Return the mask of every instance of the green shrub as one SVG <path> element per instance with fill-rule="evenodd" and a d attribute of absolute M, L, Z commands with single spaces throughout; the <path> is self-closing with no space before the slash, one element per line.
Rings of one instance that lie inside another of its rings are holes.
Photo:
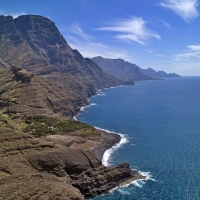
<path fill-rule="evenodd" d="M 80 122 L 71 120 L 66 120 L 58 118 L 54 118 L 45 116 L 35 115 L 26 117 L 25 121 L 26 125 L 26 127 L 22 131 L 30 133 L 38 137 L 47 135 L 62 134 L 70 133 L 70 135 L 72 135 L 71 133 L 76 131 L 79 130 L 81 130 L 81 136 L 86 137 L 90 137 L 94 136 L 99 135 L 98 131 L 93 127 L 85 123 Z"/>

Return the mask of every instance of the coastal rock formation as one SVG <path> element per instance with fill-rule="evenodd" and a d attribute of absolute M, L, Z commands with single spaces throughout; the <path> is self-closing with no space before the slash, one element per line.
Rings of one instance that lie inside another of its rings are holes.
<path fill-rule="evenodd" d="M 131 170 L 127 164 L 123 164 L 116 167 L 107 167 L 101 166 L 101 162 L 97 158 L 92 152 L 93 148 L 97 145 L 100 147 L 103 141 L 108 140 L 105 135 L 99 135 L 98 138 L 83 138 L 76 136 L 61 135 L 48 136 L 37 138 L 29 134 L 18 131 L 8 128 L 0 128 L 0 185 L 1 197 L 4 199 L 55 199 L 57 198 L 65 200 L 82 200 L 87 197 L 92 197 L 107 191 L 122 184 L 125 181 L 130 180 L 132 181 L 139 178 L 144 178 L 137 172 Z"/>

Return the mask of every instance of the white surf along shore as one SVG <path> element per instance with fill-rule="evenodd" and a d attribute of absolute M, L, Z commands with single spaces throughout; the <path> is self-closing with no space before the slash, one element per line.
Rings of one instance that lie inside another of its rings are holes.
<path fill-rule="evenodd" d="M 129 141 L 125 136 L 124 134 L 115 132 L 113 131 L 109 131 L 109 130 L 93 126 L 97 129 L 111 134 L 117 134 L 121 136 L 121 141 L 105 151 L 102 158 L 102 165 L 105 166 L 109 166 L 113 165 L 112 160 L 112 156 L 116 150 L 117 151 L 120 148 L 125 144 L 129 142 Z M 126 184 L 122 186 L 114 188 L 109 192 L 112 192 L 117 189 L 121 188 L 121 189 L 129 187 L 131 185 L 141 188 L 145 185 L 148 180 L 155 182 L 156 182 L 156 180 L 152 178 L 151 172 L 143 172 L 139 170 L 138 170 L 141 175 L 147 177 L 144 179 L 139 179 L 134 181 L 129 184 Z M 74 120 L 78 121 L 77 120 L 77 116 L 81 114 L 85 111 L 86 108 L 97 105 L 96 103 L 90 103 L 89 105 L 81 107 L 80 109 L 80 113 L 78 113 L 75 117 L 74 115 Z M 93 98 L 96 96 L 106 96 L 106 94 L 100 90 L 98 90 L 96 95 L 92 96 L 91 98 Z M 104 90 L 110 89 L 118 87 L 123 87 L 121 86 L 115 86 L 117 87 L 106 88 L 102 90 Z M 88 99 L 90 102 L 90 98 Z M 138 169 L 134 169 L 132 170 L 136 170 Z"/>

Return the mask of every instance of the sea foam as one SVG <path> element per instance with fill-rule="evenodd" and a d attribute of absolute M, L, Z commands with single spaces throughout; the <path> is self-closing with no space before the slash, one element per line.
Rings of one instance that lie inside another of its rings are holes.
<path fill-rule="evenodd" d="M 104 129 L 97 127 L 95 127 L 96 129 L 107 132 L 108 133 L 117 134 L 121 136 L 121 138 L 120 142 L 116 144 L 109 149 L 106 150 L 103 155 L 102 160 L 102 165 L 107 166 L 108 166 L 112 165 L 111 160 L 112 159 L 110 159 L 114 152 L 118 149 L 124 145 L 124 144 L 129 142 L 127 138 L 126 138 L 124 134 L 119 133 L 112 131 L 106 130 L 108 129 Z"/>
<path fill-rule="evenodd" d="M 85 109 L 91 106 L 94 106 L 98 104 L 95 103 L 90 103 L 90 104 L 86 106 L 80 107 L 80 111 L 77 115 L 72 118 L 76 121 L 77 121 L 77 117 L 82 113 L 86 110 Z"/>
<path fill-rule="evenodd" d="M 124 187 L 128 187 L 129 185 L 133 185 L 137 187 L 141 188 L 145 185 L 148 180 L 155 182 L 156 182 L 156 180 L 152 178 L 152 176 L 150 172 L 145 172 L 139 171 L 139 172 L 141 175 L 147 177 L 143 179 L 140 179 L 136 180 L 131 183 L 124 186 Z"/>
<path fill-rule="evenodd" d="M 102 159 L 102 165 L 107 166 L 108 166 L 112 165 L 111 160 L 111 158 L 113 154 L 117 149 L 121 148 L 124 144 L 129 142 L 129 141 L 125 136 L 124 134 L 119 133 L 112 131 L 106 130 L 108 129 L 104 129 L 97 127 L 95 127 L 96 129 L 107 132 L 107 133 L 118 134 L 122 137 L 121 138 L 120 142 L 115 145 L 109 149 L 105 151 L 103 156 Z M 122 189 L 131 186 L 129 185 L 133 185 L 137 187 L 141 188 L 145 185 L 148 180 L 155 182 L 156 182 L 156 180 L 152 178 L 152 176 L 150 172 L 145 172 L 139 171 L 140 174 L 146 178 L 136 180 L 128 184 L 125 184 L 119 187 L 113 188 L 113 189 L 109 191 L 112 192 L 117 189 L 120 192 L 125 193 L 127 192 Z M 134 168 L 133 170 L 135 170 Z"/>
<path fill-rule="evenodd" d="M 116 187 L 109 191 L 111 193 L 115 191 L 116 190 L 123 194 L 128 194 L 127 188 L 131 185 L 134 185 L 135 187 L 142 188 L 146 183 L 146 182 L 150 180 L 151 181 L 156 182 L 156 180 L 152 178 L 152 176 L 150 172 L 143 172 L 139 171 L 139 172 L 142 176 L 146 176 L 145 177 L 144 179 L 139 179 L 132 182 L 131 183 L 122 185 L 118 187 Z"/>

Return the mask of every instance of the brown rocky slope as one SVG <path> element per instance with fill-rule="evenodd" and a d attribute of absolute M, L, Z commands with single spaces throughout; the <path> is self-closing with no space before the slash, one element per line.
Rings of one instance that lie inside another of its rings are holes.
<path fill-rule="evenodd" d="M 9 16 L 0 16 L 0 133 L 0 198 L 6 199 L 82 199 L 103 193 L 127 180 L 141 178 L 137 171 L 132 171 L 127 164 L 120 165 L 116 167 L 106 167 L 102 166 L 100 161 L 104 151 L 120 140 L 119 135 L 112 135 L 100 132 L 92 136 L 82 136 L 83 130 L 77 130 L 70 133 L 66 132 L 61 135 L 51 135 L 51 130 L 45 135 L 39 137 L 33 136 L 34 128 L 27 132 L 23 130 L 27 125 L 24 121 L 25 117 L 31 115 L 39 115 L 50 116 L 54 118 L 64 117 L 68 119 L 71 118 L 80 111 L 80 107 L 88 104 L 87 98 L 95 94 L 97 89 L 125 84 L 125 82 L 106 74 L 95 64 L 89 59 L 83 58 L 79 52 L 71 49 L 57 29 L 54 23 L 45 17 L 29 15 L 27 16 L 21 16 L 15 19 Z M 38 125 L 43 126 L 43 122 Z"/>
<path fill-rule="evenodd" d="M 79 130 L 61 135 L 53 135 L 49 134 L 38 138 L 32 135 L 16 130 L 20 128 L 15 125 L 21 120 L 15 118 L 10 118 L 8 115 L 0 113 L 0 197 L 4 199 L 17 199 L 21 200 L 30 199 L 34 200 L 39 199 L 62 199 L 66 200 L 70 199 L 79 200 L 89 197 L 92 197 L 107 191 L 118 186 L 127 180 L 132 181 L 139 178 L 144 178 L 136 171 L 132 171 L 127 164 L 123 164 L 116 167 L 104 167 L 93 152 L 97 145 L 101 155 L 97 154 L 101 158 L 106 144 L 108 148 L 121 139 L 118 135 L 111 135 L 103 132 L 99 132 L 95 135 L 87 137 L 81 137 L 77 135 L 77 131 L 83 131 Z"/>

